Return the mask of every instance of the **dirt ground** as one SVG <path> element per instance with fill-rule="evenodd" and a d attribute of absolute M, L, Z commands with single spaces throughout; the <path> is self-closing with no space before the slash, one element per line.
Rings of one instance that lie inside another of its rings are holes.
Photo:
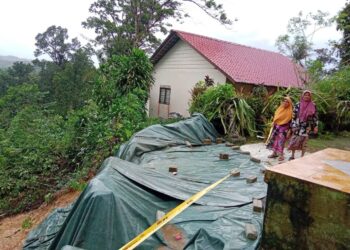
<path fill-rule="evenodd" d="M 27 234 L 44 220 L 51 211 L 56 208 L 65 207 L 76 199 L 80 192 L 76 191 L 63 194 L 57 198 L 49 204 L 44 204 L 37 209 L 24 213 L 13 216 L 0 219 L 0 250 L 9 250 L 22 249 L 23 243 L 27 236 Z M 27 225 L 31 225 L 31 227 L 26 229 L 21 228 L 23 223 Z"/>

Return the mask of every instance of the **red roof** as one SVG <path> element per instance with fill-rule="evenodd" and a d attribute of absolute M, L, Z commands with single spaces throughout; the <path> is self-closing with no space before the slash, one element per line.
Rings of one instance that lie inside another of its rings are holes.
<path fill-rule="evenodd" d="M 153 55 L 151 59 L 156 64 L 170 48 L 180 39 L 188 44 L 200 54 L 213 64 L 233 82 L 256 84 L 263 84 L 268 86 L 295 87 L 302 87 L 305 76 L 305 71 L 294 63 L 287 57 L 278 53 L 255 48 L 203 36 L 185 32 L 172 30 L 170 34 Z"/>

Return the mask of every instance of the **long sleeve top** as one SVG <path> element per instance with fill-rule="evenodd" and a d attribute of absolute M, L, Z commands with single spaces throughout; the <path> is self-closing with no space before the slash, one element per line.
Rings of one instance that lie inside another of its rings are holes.
<path fill-rule="evenodd" d="M 291 127 L 294 135 L 306 136 L 307 135 L 316 127 L 318 126 L 318 117 L 317 108 L 314 114 L 310 116 L 308 116 L 306 121 L 302 122 L 299 119 L 300 103 L 297 103 L 294 107 L 293 112 L 293 116 L 291 124 Z"/>

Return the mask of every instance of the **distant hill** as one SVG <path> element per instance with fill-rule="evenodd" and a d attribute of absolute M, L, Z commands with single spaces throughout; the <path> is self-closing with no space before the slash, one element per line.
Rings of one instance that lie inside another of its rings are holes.
<path fill-rule="evenodd" d="M 29 63 L 32 61 L 29 59 L 19 58 L 15 56 L 1 56 L 0 54 L 0 68 L 6 68 L 12 66 L 13 63 L 15 62 L 19 62 L 19 61 L 27 63 Z"/>

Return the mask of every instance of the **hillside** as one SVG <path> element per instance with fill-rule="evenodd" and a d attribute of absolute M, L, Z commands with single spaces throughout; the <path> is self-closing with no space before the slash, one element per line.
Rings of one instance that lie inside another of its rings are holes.
<path fill-rule="evenodd" d="M 0 68 L 6 68 L 12 66 L 13 63 L 19 61 L 25 62 L 27 63 L 31 62 L 31 60 L 17 57 L 15 56 L 4 56 L 0 55 Z"/>

